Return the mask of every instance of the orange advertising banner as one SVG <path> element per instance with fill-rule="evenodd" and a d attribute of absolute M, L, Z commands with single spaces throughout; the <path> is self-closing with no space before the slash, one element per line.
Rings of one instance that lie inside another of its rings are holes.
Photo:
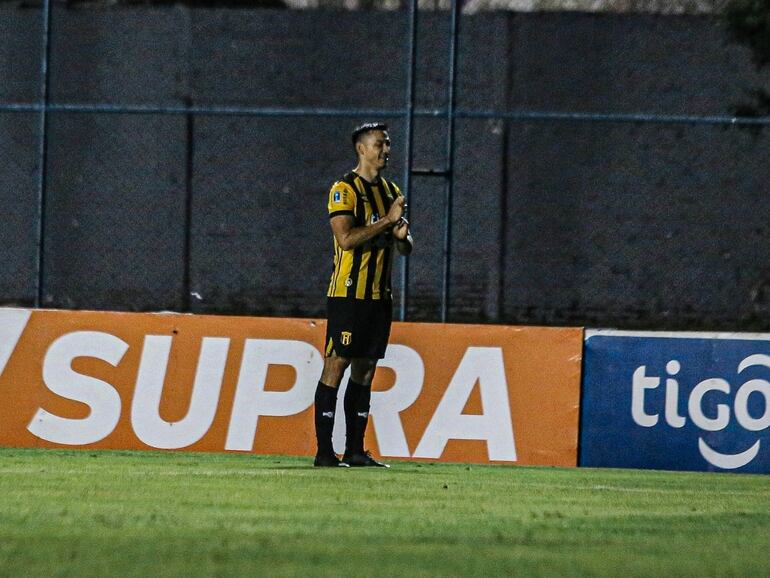
<path fill-rule="evenodd" d="M 323 363 L 322 350 L 326 326 L 324 320 L 205 316 L 157 313 L 125 313 L 0 309 L 0 446 L 251 452 L 261 454 L 314 455 L 315 447 L 312 403 Z M 583 329 L 577 328 L 516 327 L 481 325 L 394 323 L 387 355 L 380 361 L 373 386 L 367 447 L 380 457 L 436 461 L 576 466 Z M 335 447 L 341 453 L 345 443 L 341 389 L 334 436 Z"/>

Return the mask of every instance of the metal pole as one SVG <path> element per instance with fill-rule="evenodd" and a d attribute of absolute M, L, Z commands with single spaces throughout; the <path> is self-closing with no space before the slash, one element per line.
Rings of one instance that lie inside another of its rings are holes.
<path fill-rule="evenodd" d="M 182 308 L 184 312 L 191 312 L 191 237 L 193 193 L 194 159 L 195 152 L 194 145 L 194 137 L 195 129 L 194 125 L 195 117 L 193 113 L 188 113 L 186 117 L 186 137 L 187 143 L 185 181 L 185 213 L 184 228 L 183 285 Z M 189 98 L 187 102 L 188 107 L 193 106 Z"/>
<path fill-rule="evenodd" d="M 406 135 L 405 146 L 405 161 L 403 182 L 405 199 L 409 201 L 412 185 L 412 166 L 414 131 L 413 125 L 415 105 L 416 47 L 417 22 L 418 14 L 418 0 L 411 0 L 409 4 L 409 26 L 407 43 L 408 47 L 406 101 L 405 128 Z M 404 321 L 407 315 L 409 283 L 409 258 L 401 258 L 401 277 L 400 290 L 401 298 L 399 312 L 399 320 Z"/>
<path fill-rule="evenodd" d="M 403 118 L 407 114 L 405 109 L 338 109 L 318 107 L 300 108 L 199 106 L 189 108 L 182 106 L 127 105 L 73 103 L 49 103 L 47 107 L 48 112 L 119 114 L 147 114 L 217 116 L 235 116 L 269 118 L 323 117 L 328 118 Z M 770 126 L 770 116 L 750 117 L 682 115 L 662 115 L 651 113 L 575 113 L 569 112 L 484 110 L 455 108 L 455 118 L 474 119 L 504 119 L 513 122 L 564 122 L 621 123 L 675 125 L 738 126 L 742 127 L 761 126 Z M 39 113 L 44 108 L 39 102 L 29 103 L 10 103 L 0 102 L 0 112 L 19 113 Z M 446 108 L 426 109 L 414 108 L 414 117 L 429 118 L 445 118 L 447 113 Z"/>
<path fill-rule="evenodd" d="M 443 249 L 444 264 L 443 271 L 441 317 L 442 322 L 448 322 L 448 315 L 450 295 L 452 224 L 453 193 L 455 142 L 455 122 L 457 67 L 457 61 L 461 0 L 452 0 L 450 29 L 448 102 L 447 111 L 448 134 L 446 155 L 447 159 L 447 175 L 445 189 L 445 223 Z"/>
<path fill-rule="evenodd" d="M 45 285 L 45 235 L 46 213 L 46 181 L 48 110 L 49 98 L 48 94 L 49 82 L 49 72 L 48 67 L 50 55 L 50 41 L 51 33 L 50 29 L 51 9 L 50 0 L 44 0 L 42 7 L 42 24 L 43 40 L 40 71 L 41 83 L 39 132 L 40 130 L 38 157 L 39 166 L 38 171 L 38 210 L 36 280 L 37 285 L 35 299 L 35 307 L 39 309 L 42 305 Z"/>

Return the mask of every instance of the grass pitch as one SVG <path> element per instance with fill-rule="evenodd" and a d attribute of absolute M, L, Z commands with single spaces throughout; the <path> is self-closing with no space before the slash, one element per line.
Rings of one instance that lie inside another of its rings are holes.
<path fill-rule="evenodd" d="M 312 469 L 309 459 L 243 455 L 137 452 L 103 452 L 1 449 L 0 454 L 0 574 L 4 576 L 162 576 L 308 575 L 437 576 L 470 575 L 570 576 L 756 576 L 770 574 L 770 478 L 745 475 L 395 463 L 391 469 Z"/>

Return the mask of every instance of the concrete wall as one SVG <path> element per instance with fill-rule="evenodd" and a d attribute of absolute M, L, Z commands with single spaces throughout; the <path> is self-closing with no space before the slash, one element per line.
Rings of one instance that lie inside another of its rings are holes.
<path fill-rule="evenodd" d="M 708 126 L 465 119 L 458 122 L 451 312 L 452 320 L 635 327 L 770 329 L 770 194 L 770 132 Z M 54 113 L 50 121 L 45 305 L 58 307 L 151 310 L 183 308 L 186 190 L 191 189 L 190 281 L 192 311 L 311 316 L 322 315 L 332 249 L 324 206 L 329 184 L 353 165 L 346 135 L 359 119 Z M 55 9 L 50 97 L 57 103 L 397 108 L 404 102 L 406 17 L 399 13 L 310 12 L 173 8 Z M 459 106 L 474 109 L 724 115 L 745 98 L 745 90 L 770 84 L 751 64 L 749 52 L 731 43 L 716 21 L 706 17 L 503 13 L 468 16 L 462 23 Z M 0 300 L 28 304 L 34 299 L 36 115 L 3 112 L 0 116 L 0 195 L 8 209 L 0 235 L 9 249 L 0 258 Z M 416 177 L 410 204 L 418 250 L 410 261 L 411 318 L 436 320 L 439 310 L 444 200 L 440 180 Z M 0 98 L 32 102 L 38 93 L 38 10 L 0 7 Z M 418 106 L 445 106 L 446 17 L 427 13 L 422 16 L 417 88 Z M 444 125 L 436 118 L 417 122 L 416 165 L 437 167 L 444 162 Z M 391 121 L 395 147 L 391 178 L 402 180 L 403 122 Z"/>

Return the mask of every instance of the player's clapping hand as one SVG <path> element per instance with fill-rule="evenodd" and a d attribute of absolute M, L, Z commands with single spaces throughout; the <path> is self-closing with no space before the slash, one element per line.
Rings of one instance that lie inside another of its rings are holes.
<path fill-rule="evenodd" d="M 392 204 L 388 212 L 387 216 L 391 224 L 397 224 L 402 217 L 404 213 L 405 201 L 404 197 L 399 196 Z"/>
<path fill-rule="evenodd" d="M 409 224 L 407 220 L 403 217 L 401 217 L 393 229 L 393 236 L 398 240 L 406 240 L 409 234 Z"/>

